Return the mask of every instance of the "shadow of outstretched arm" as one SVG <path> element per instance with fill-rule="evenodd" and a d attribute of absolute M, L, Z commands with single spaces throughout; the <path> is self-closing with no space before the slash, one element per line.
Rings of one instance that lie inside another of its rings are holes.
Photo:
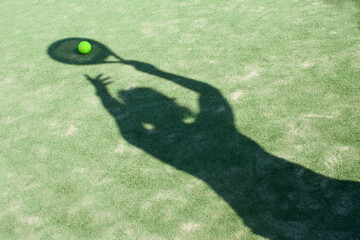
<path fill-rule="evenodd" d="M 124 105 L 112 96 L 109 92 L 107 88 L 107 85 L 111 84 L 113 82 L 109 81 L 110 77 L 107 77 L 103 78 L 103 74 L 101 74 L 94 78 L 91 78 L 89 75 L 85 74 L 86 79 L 92 83 L 96 90 L 96 94 L 98 95 L 101 100 L 103 105 L 108 111 L 115 119 L 120 115 L 126 113 L 126 109 Z"/>
<path fill-rule="evenodd" d="M 107 88 L 107 85 L 111 84 L 110 77 L 103 77 L 103 74 L 100 74 L 94 78 L 90 77 L 89 75 L 85 74 L 86 79 L 95 87 L 97 95 L 101 101 L 103 106 L 109 113 L 113 118 L 118 126 L 121 133 L 129 142 L 132 139 L 144 139 L 149 131 L 142 126 L 142 121 L 136 115 L 126 104 L 124 104 L 117 99 L 111 95 Z M 127 92 L 132 92 L 129 89 Z M 121 97 L 126 98 L 125 96 Z M 124 94 L 126 91 L 122 93 Z"/>

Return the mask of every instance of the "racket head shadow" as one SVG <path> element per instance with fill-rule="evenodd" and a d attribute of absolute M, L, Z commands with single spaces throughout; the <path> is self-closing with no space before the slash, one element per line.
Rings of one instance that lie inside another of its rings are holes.
<path fill-rule="evenodd" d="M 65 38 L 67 39 L 62 39 L 55 42 L 51 44 L 48 48 L 47 52 L 50 57 L 55 60 L 63 63 L 77 65 L 86 65 L 108 63 L 104 60 L 110 56 L 113 56 L 119 59 L 121 59 L 104 45 L 94 40 L 85 38 Z M 78 52 L 78 44 L 82 41 L 87 41 L 91 44 L 92 48 L 90 53 L 84 55 Z"/>

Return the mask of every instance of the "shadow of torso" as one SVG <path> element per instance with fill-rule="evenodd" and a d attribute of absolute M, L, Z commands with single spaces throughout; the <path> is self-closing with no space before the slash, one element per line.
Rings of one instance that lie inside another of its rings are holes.
<path fill-rule="evenodd" d="M 360 239 L 360 182 L 355 182 L 332 179 L 314 172 L 304 167 L 274 156 L 265 151 L 254 141 L 238 132 L 234 125 L 233 114 L 231 108 L 219 90 L 205 83 L 158 70 L 154 67 L 145 63 L 129 61 L 126 63 L 133 66 L 138 70 L 168 80 L 199 93 L 199 99 L 200 111 L 194 122 L 186 124 L 183 120 L 185 111 L 172 100 L 152 89 L 146 88 L 137 88 L 121 92 L 122 103 L 110 95 L 105 88 L 98 90 L 98 94 L 104 106 L 114 118 L 123 137 L 130 143 L 169 165 L 193 175 L 205 182 L 234 209 L 244 222 L 254 233 L 270 239 Z M 152 128 L 144 127 L 144 123 L 148 123 Z"/>

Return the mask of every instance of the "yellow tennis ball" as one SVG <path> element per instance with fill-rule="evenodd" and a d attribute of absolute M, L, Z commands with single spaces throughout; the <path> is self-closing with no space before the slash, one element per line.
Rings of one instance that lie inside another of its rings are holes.
<path fill-rule="evenodd" d="M 82 54 L 86 54 L 90 52 L 92 47 L 91 48 L 91 44 L 87 41 L 82 41 L 78 46 L 78 51 Z"/>

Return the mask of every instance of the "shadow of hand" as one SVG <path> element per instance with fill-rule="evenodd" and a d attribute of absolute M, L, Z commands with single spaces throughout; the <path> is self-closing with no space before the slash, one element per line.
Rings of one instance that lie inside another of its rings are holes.
<path fill-rule="evenodd" d="M 110 79 L 110 77 L 104 77 L 102 80 L 103 74 L 100 74 L 94 78 L 90 77 L 89 75 L 85 74 L 86 79 L 92 83 L 99 93 L 99 91 L 107 91 L 106 86 L 112 83 L 111 81 L 106 81 Z"/>

